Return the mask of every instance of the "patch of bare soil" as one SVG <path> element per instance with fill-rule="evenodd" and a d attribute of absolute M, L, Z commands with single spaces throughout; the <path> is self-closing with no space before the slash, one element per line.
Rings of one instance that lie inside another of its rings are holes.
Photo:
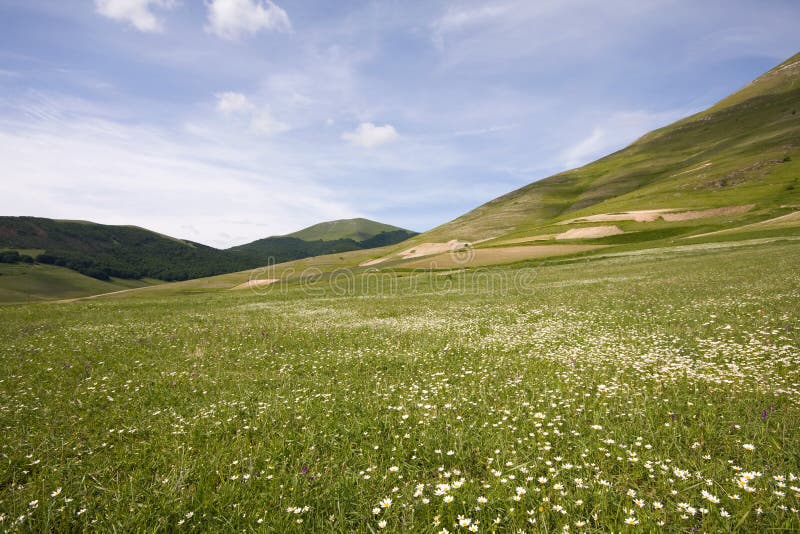
<path fill-rule="evenodd" d="M 599 238 L 622 234 L 625 232 L 618 227 L 613 225 L 611 226 L 601 226 L 571 229 L 555 236 L 555 239 L 559 240 L 572 239 L 578 239 Z"/>
<path fill-rule="evenodd" d="M 399 256 L 404 259 L 408 259 L 455 251 L 466 247 L 470 243 L 453 239 L 445 243 L 423 243 L 399 253 Z"/>

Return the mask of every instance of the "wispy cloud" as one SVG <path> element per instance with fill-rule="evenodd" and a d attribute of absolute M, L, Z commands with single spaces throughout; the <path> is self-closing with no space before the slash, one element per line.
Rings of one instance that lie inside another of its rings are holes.
<path fill-rule="evenodd" d="M 226 115 L 244 113 L 250 112 L 254 107 L 247 96 L 243 94 L 235 92 L 225 92 L 214 95 L 217 97 L 217 110 Z"/>
<path fill-rule="evenodd" d="M 511 124 L 507 125 L 499 125 L 482 128 L 458 130 L 452 135 L 459 137 L 482 136 L 501 132 L 515 128 L 516 125 Z"/>
<path fill-rule="evenodd" d="M 246 95 L 234 92 L 224 92 L 216 94 L 217 100 L 216 108 L 221 113 L 229 120 L 239 117 L 244 117 L 249 123 L 250 129 L 255 132 L 268 135 L 279 133 L 289 130 L 289 126 L 276 118 L 267 105 L 256 106 Z"/>
<path fill-rule="evenodd" d="M 509 4 L 487 4 L 474 6 L 452 6 L 431 24 L 433 42 L 440 48 L 444 46 L 446 37 L 450 34 L 487 24 L 503 16 L 511 13 L 513 7 Z"/>
<path fill-rule="evenodd" d="M 208 20 L 207 31 L 227 40 L 237 40 L 245 36 L 254 34 L 262 30 L 270 30 L 287 32 L 292 30 L 290 19 L 286 11 L 269 0 L 265 2 L 261 0 L 212 0 L 207 6 L 208 12 Z"/>
<path fill-rule="evenodd" d="M 399 137 L 399 135 L 394 127 L 389 124 L 378 126 L 369 122 L 359 124 L 355 131 L 342 133 L 342 139 L 347 141 L 353 145 L 370 149 L 396 141 Z"/>
<path fill-rule="evenodd" d="M 177 0 L 95 0 L 95 8 L 98 13 L 106 17 L 119 21 L 127 22 L 142 32 L 157 32 L 163 30 L 163 22 L 154 14 L 153 9 L 171 9 L 177 4 Z"/>

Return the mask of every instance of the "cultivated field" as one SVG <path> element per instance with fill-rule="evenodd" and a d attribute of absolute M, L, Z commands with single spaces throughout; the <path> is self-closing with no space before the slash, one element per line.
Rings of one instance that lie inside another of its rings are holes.
<path fill-rule="evenodd" d="M 775 240 L 743 246 L 699 247 L 467 272 L 372 274 L 289 287 L 277 283 L 250 291 L 209 290 L 190 295 L 160 291 L 71 303 L 0 307 L 0 531 L 179 531 L 354 532 L 751 531 L 800 531 L 800 240 Z"/>

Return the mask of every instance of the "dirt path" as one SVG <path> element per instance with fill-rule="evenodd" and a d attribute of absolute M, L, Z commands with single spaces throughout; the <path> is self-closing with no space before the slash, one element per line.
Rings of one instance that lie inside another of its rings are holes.
<path fill-rule="evenodd" d="M 146 289 L 155 286 L 142 286 L 144 287 L 133 288 L 105 293 L 69 299 L 64 299 L 60 300 L 50 301 L 48 302 L 55 303 L 64 303 L 77 302 L 86 300 L 90 300 L 106 296 L 113 295 Z"/>
<path fill-rule="evenodd" d="M 251 288 L 258 287 L 262 287 L 270 285 L 279 281 L 281 279 L 254 279 L 241 284 L 235 286 L 230 289 L 233 290 L 238 290 Z"/>

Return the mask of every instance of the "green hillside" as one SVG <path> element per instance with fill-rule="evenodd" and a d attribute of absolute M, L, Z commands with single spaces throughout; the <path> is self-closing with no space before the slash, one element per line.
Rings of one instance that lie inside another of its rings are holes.
<path fill-rule="evenodd" d="M 358 250 L 362 248 L 359 244 L 351 239 L 322 240 L 308 241 L 299 238 L 286 236 L 272 236 L 243 245 L 234 247 L 228 251 L 241 253 L 261 260 L 272 258 L 277 262 L 288 261 L 301 258 L 325 254 Z M 261 261 L 258 266 L 263 265 L 266 261 Z"/>
<path fill-rule="evenodd" d="M 226 252 L 197 243 L 173 238 L 134 226 L 111 226 L 82 221 L 64 221 L 33 217 L 0 217 L 0 249 L 36 249 L 44 251 L 36 256 L 36 262 L 66 267 L 100 280 L 108 280 L 112 277 L 129 279 L 154 278 L 167 281 L 182 280 L 234 271 L 258 265 L 260 259 L 250 258 L 240 254 Z"/>
<path fill-rule="evenodd" d="M 331 221 L 319 223 L 288 235 L 290 237 L 294 237 L 308 241 L 314 241 L 318 240 L 329 241 L 344 239 L 351 239 L 357 242 L 361 242 L 374 237 L 384 232 L 403 232 L 408 237 L 412 237 L 415 233 L 398 227 L 362 218 L 354 218 Z"/>
<path fill-rule="evenodd" d="M 678 211 L 752 205 L 748 210 L 721 220 L 696 219 L 689 223 L 628 225 L 623 231 L 636 232 L 671 229 L 673 235 L 686 234 L 754 222 L 785 214 L 800 205 L 800 57 L 799 53 L 707 110 L 647 134 L 626 148 L 583 167 L 540 180 L 491 201 L 452 221 L 414 238 L 410 243 L 439 242 L 457 239 L 472 241 L 518 237 L 562 231 L 570 227 L 553 228 L 552 224 L 585 216 L 635 210 L 672 209 Z"/>
<path fill-rule="evenodd" d="M 0 264 L 0 303 L 21 302 L 30 302 L 74 298 L 94 294 L 107 293 L 146 286 L 159 282 L 155 280 L 127 280 L 114 278 L 104 281 L 84 275 L 68 268 L 53 265 L 17 263 L 15 264 Z"/>

